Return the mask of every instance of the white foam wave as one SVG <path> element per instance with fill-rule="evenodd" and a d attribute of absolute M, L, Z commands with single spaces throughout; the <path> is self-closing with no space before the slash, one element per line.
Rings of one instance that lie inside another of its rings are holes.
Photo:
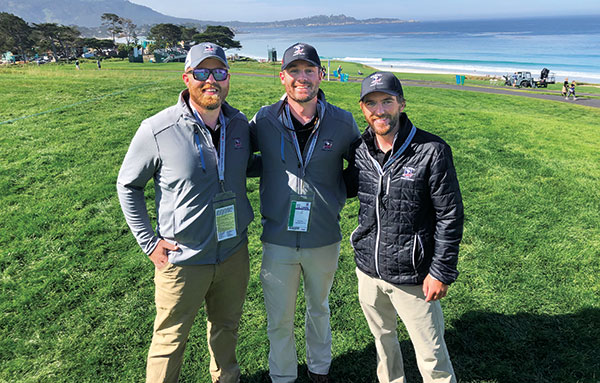
<path fill-rule="evenodd" d="M 341 58 L 334 58 L 337 60 L 354 62 L 367 63 L 378 63 L 383 62 L 383 58 L 375 58 L 355 57 L 345 57 Z"/>
<path fill-rule="evenodd" d="M 380 70 L 389 70 L 397 72 L 434 73 L 481 75 L 499 76 L 524 70 L 531 71 L 534 76 L 538 75 L 542 68 L 522 66 L 521 67 L 497 65 L 477 65 L 454 63 L 428 63 L 412 61 L 382 61 L 372 60 L 368 61 L 356 60 L 347 60 L 358 62 L 375 67 Z M 566 77 L 587 82 L 600 83 L 600 73 L 593 73 L 576 71 L 570 72 L 559 70 L 552 72 L 557 81 Z"/>

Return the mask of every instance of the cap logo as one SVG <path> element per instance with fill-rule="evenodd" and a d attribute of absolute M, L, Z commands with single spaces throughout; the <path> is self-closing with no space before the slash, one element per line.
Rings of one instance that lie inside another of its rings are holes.
<path fill-rule="evenodd" d="M 214 46 L 210 45 L 206 45 L 208 46 L 205 46 L 204 51 L 205 53 L 209 52 L 211 53 L 215 51 L 215 50 Z"/>
<path fill-rule="evenodd" d="M 293 56 L 296 56 L 304 54 L 304 45 L 297 45 L 295 46 L 294 47 L 294 51 Z"/>
<path fill-rule="evenodd" d="M 380 74 L 375 74 L 371 76 L 371 81 L 372 79 L 370 86 L 373 87 L 377 85 L 381 85 L 383 76 Z"/>

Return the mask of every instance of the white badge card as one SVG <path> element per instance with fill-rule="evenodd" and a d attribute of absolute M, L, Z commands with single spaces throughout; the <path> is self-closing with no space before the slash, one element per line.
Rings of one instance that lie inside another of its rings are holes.
<path fill-rule="evenodd" d="M 223 241 L 237 236 L 236 202 L 235 193 L 231 192 L 225 192 L 223 193 L 218 193 L 213 200 L 213 206 L 215 210 L 215 216 L 217 236 L 217 241 Z"/>
<path fill-rule="evenodd" d="M 313 201 L 313 197 L 304 195 L 292 195 L 290 207 L 287 231 L 305 232 L 309 232 L 309 225 Z"/>

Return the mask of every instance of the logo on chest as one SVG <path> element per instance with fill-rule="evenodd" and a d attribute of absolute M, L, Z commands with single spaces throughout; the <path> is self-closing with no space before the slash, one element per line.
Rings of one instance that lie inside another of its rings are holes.
<path fill-rule="evenodd" d="M 414 180 L 416 169 L 411 167 L 404 167 L 402 170 L 402 172 L 401 179 L 410 181 L 414 181 Z"/>
<path fill-rule="evenodd" d="M 234 148 L 237 149 L 241 149 L 243 147 L 241 138 L 238 137 L 233 139 Z"/>
<path fill-rule="evenodd" d="M 333 141 L 329 139 L 325 139 L 323 145 L 322 150 L 328 151 L 332 151 L 333 149 Z"/>

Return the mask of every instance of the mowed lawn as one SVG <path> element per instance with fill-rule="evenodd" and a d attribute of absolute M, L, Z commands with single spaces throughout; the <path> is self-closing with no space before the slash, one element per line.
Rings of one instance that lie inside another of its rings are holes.
<path fill-rule="evenodd" d="M 181 89 L 181 64 L 136 64 L 104 62 L 101 72 L 86 62 L 78 72 L 71 66 L 48 66 L 0 69 L 0 382 L 143 382 L 154 316 L 152 264 L 139 249 L 122 216 L 115 190 L 117 173 L 132 136 L 143 119 L 175 103 Z M 457 375 L 461 382 L 599 382 L 600 371 L 600 110 L 576 105 L 511 96 L 418 87 L 406 87 L 407 113 L 416 126 L 442 136 L 452 147 L 464 201 L 466 222 L 459 264 L 460 276 L 442 302 L 446 323 L 446 338 Z M 357 222 L 358 202 L 350 199 L 342 213 L 343 243 L 331 300 L 334 360 L 330 374 L 335 382 L 375 382 L 375 347 L 358 303 L 353 254 L 348 239 Z M 257 217 L 250 226 L 251 278 L 240 330 L 238 353 L 244 382 L 265 382 L 268 378 L 266 319 L 259 278 L 261 256 L 258 181 L 248 180 L 248 191 Z M 261 105 L 273 103 L 284 93 L 279 79 L 233 74 L 228 101 L 251 118 Z M 200 312 L 188 343 L 180 382 L 209 382 L 204 313 Z M 361 127 L 365 125 L 357 103 L 361 84 L 332 82 L 321 84 L 330 102 L 351 111 Z M 302 295 L 298 301 L 296 338 L 300 363 L 300 382 L 305 382 L 304 304 Z M 409 382 L 420 381 L 409 337 L 401 325 L 399 333 Z M 238 72 L 277 73 L 271 66 L 243 64 Z M 153 187 L 147 187 L 147 200 L 153 208 Z"/>

